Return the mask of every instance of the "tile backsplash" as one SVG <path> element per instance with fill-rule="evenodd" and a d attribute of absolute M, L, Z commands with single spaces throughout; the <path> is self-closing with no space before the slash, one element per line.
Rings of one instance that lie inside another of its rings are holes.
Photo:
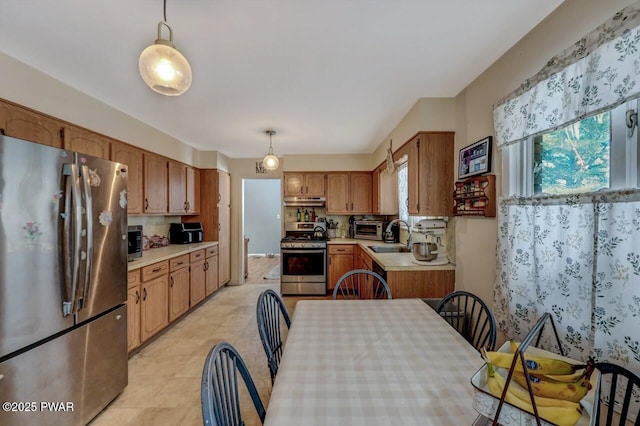
<path fill-rule="evenodd" d="M 181 216 L 128 216 L 128 225 L 143 225 L 143 235 L 150 236 L 156 235 L 161 236 L 168 236 L 170 223 L 177 223 L 181 222 Z"/>

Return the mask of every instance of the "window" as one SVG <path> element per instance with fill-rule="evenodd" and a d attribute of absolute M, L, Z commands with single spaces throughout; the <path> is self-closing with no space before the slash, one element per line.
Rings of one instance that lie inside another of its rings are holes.
<path fill-rule="evenodd" d="M 503 194 L 525 196 L 540 194 L 567 194 L 593 192 L 603 189 L 616 189 L 639 186 L 638 175 L 638 131 L 627 126 L 627 115 L 637 111 L 637 99 L 616 108 L 582 120 L 556 130 L 533 137 L 526 141 L 508 146 L 503 149 L 503 172 L 506 178 L 503 182 Z"/>

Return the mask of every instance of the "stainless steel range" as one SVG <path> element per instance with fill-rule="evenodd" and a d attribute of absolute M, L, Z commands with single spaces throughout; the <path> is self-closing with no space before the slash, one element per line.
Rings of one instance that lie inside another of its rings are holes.
<path fill-rule="evenodd" d="M 285 224 L 285 236 L 281 241 L 281 294 L 286 295 L 325 295 L 327 280 L 327 249 L 326 224 L 322 222 L 297 222 Z"/>

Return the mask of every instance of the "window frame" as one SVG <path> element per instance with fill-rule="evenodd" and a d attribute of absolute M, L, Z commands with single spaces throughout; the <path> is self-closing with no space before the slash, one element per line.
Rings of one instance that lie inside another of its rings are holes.
<path fill-rule="evenodd" d="M 602 190 L 618 190 L 624 188 L 640 188 L 640 138 L 637 123 L 630 136 L 626 121 L 627 111 L 634 111 L 637 115 L 639 101 L 635 99 L 610 110 L 611 133 L 610 138 L 609 187 Z M 534 177 L 533 173 L 534 161 L 534 139 L 539 136 L 532 136 L 523 141 L 502 147 L 502 194 L 508 196 L 532 197 L 550 195 L 545 193 L 534 194 Z M 565 194 L 572 195 L 576 192 Z"/>

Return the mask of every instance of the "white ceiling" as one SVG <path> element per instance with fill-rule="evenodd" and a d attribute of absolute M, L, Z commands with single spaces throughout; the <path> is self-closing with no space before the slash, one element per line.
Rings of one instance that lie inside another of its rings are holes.
<path fill-rule="evenodd" d="M 199 150 L 215 150 L 233 158 L 261 157 L 268 147 L 267 127 L 278 131 L 273 140 L 275 154 L 348 153 L 370 153 L 376 148 L 420 97 L 454 97 L 564 0 L 167 0 L 167 20 L 173 29 L 175 46 L 188 58 L 193 71 L 193 84 L 187 93 L 179 97 L 166 97 L 149 90 L 137 72 L 138 54 L 156 39 L 157 23 L 162 20 L 163 0 L 2 0 L 0 7 L 0 50 L 7 54 Z"/>

